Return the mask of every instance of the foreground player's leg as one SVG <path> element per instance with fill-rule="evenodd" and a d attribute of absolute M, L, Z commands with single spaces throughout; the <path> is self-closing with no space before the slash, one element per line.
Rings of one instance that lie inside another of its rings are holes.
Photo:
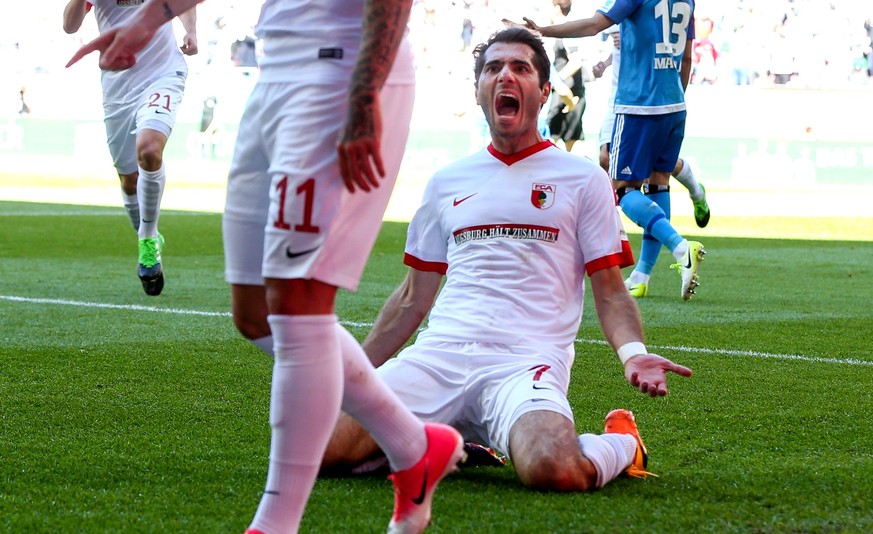
<path fill-rule="evenodd" d="M 269 321 L 275 343 L 275 358 L 271 394 L 270 419 L 272 430 L 269 469 L 264 493 L 250 528 L 262 532 L 296 532 L 317 475 L 323 454 L 339 413 L 342 396 L 342 359 L 336 331 L 336 317 L 332 315 L 269 315 Z"/>
<path fill-rule="evenodd" d="M 400 400 L 377 376 L 374 368 L 357 340 L 343 327 L 337 323 L 336 330 L 344 367 L 344 388 L 342 410 L 358 421 L 372 436 L 388 458 L 392 471 L 402 470 L 411 467 L 421 459 L 427 447 L 427 441 L 424 430 L 424 424 L 408 410 L 404 409 Z"/>
<path fill-rule="evenodd" d="M 419 533 L 430 523 L 432 498 L 437 485 L 444 476 L 457 469 L 457 465 L 463 454 L 463 439 L 457 431 L 447 425 L 424 424 L 403 406 L 399 398 L 378 378 L 372 365 L 358 342 L 345 328 L 337 324 L 336 329 L 344 364 L 344 392 L 342 409 L 362 425 L 385 453 L 392 471 L 390 477 L 394 484 L 395 494 L 395 507 L 388 531 L 392 533 Z"/>

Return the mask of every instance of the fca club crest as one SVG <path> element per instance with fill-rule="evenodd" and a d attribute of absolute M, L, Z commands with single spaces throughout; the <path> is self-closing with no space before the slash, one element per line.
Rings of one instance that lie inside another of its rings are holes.
<path fill-rule="evenodd" d="M 531 202 L 533 206 L 539 209 L 549 209 L 553 204 L 555 199 L 556 189 L 556 185 L 537 183 L 532 184 L 531 197 Z"/>

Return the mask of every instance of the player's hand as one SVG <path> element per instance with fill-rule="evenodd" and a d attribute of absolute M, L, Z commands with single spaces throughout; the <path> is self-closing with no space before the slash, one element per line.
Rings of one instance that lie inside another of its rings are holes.
<path fill-rule="evenodd" d="M 186 34 L 183 39 L 182 44 L 180 48 L 183 54 L 190 56 L 194 55 L 198 53 L 198 46 L 197 39 L 196 35 L 190 34 Z"/>
<path fill-rule="evenodd" d="M 630 384 L 645 394 L 652 396 L 663 396 L 667 394 L 667 372 L 672 372 L 685 377 L 689 377 L 693 374 L 691 369 L 673 362 L 656 354 L 642 354 L 629 358 L 625 364 L 625 375 Z"/>
<path fill-rule="evenodd" d="M 538 25 L 532 20 L 526 17 L 523 17 L 524 23 L 522 26 L 532 31 L 542 34 L 542 28 Z"/>
<path fill-rule="evenodd" d="M 592 67 L 592 73 L 595 79 L 602 77 L 603 73 L 605 72 L 606 66 L 603 61 L 600 61 Z"/>
<path fill-rule="evenodd" d="M 70 67 L 84 57 L 94 51 L 100 51 L 99 65 L 101 69 L 110 70 L 123 70 L 131 68 L 136 62 L 135 54 L 144 48 L 151 40 L 155 32 L 141 27 L 132 25 L 122 25 L 108 31 L 80 48 L 65 66 Z"/>
<path fill-rule="evenodd" d="M 513 21 L 509 19 L 503 18 L 502 23 L 508 28 L 525 28 L 533 30 L 538 29 L 538 26 L 528 19 L 524 17 L 525 23 L 518 23 Z"/>
<path fill-rule="evenodd" d="M 560 94 L 560 99 L 564 106 L 561 112 L 565 114 L 573 112 L 577 105 L 579 101 L 579 97 L 573 96 L 572 94 L 568 96 L 566 95 Z"/>
<path fill-rule="evenodd" d="M 350 103 L 345 124 L 340 134 L 337 149 L 340 172 L 346 188 L 353 193 L 358 189 L 368 192 L 380 185 L 379 178 L 386 176 L 380 150 L 381 144 L 382 122 L 379 91 L 372 91 L 353 97 Z"/>

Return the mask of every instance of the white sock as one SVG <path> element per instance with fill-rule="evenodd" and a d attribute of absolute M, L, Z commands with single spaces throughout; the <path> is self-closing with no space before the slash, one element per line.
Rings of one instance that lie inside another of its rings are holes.
<path fill-rule="evenodd" d="M 633 461 L 637 446 L 637 442 L 633 436 L 626 434 L 611 433 L 598 435 L 590 434 L 580 434 L 578 439 L 583 455 L 590 460 L 597 470 L 597 478 L 596 487 L 600 488 L 621 474 Z"/>
<path fill-rule="evenodd" d="M 684 258 L 684 256 L 688 249 L 688 239 L 683 239 L 677 246 L 677 247 L 672 250 L 671 253 L 677 260 L 682 261 Z"/>
<path fill-rule="evenodd" d="M 156 237 L 158 232 L 157 228 L 161 199 L 163 194 L 165 182 L 165 169 L 163 163 L 158 170 L 153 172 L 144 170 L 140 166 L 137 184 L 137 193 L 139 200 L 140 222 L 138 230 L 139 238 Z"/>
<path fill-rule="evenodd" d="M 378 376 L 360 344 L 345 328 L 337 323 L 337 331 L 344 364 L 344 392 L 342 409 L 360 423 L 370 434 L 384 452 L 393 471 L 400 471 L 414 466 L 422 457 L 426 451 L 427 441 L 423 423 L 405 407 L 397 396 Z"/>
<path fill-rule="evenodd" d="M 633 284 L 647 284 L 650 278 L 650 275 L 641 272 L 636 270 L 633 270 L 628 280 Z"/>
<path fill-rule="evenodd" d="M 136 193 L 129 195 L 122 190 L 121 192 L 122 196 L 123 204 L 125 210 L 134 229 L 138 231 L 140 220 L 140 216 L 138 200 Z"/>
<path fill-rule="evenodd" d="M 272 358 L 274 357 L 273 336 L 269 335 L 270 336 L 264 336 L 260 338 L 254 339 L 248 340 L 262 351 Z"/>
<path fill-rule="evenodd" d="M 275 359 L 271 394 L 270 421 L 272 429 L 269 469 L 265 491 L 250 527 L 266 532 L 297 532 L 303 512 L 318 473 L 322 458 L 338 417 L 342 395 L 342 362 L 336 330 L 337 318 L 333 314 L 308 316 L 270 315 L 268 319 L 274 339 Z"/>
<path fill-rule="evenodd" d="M 686 160 L 683 160 L 683 166 L 679 173 L 674 177 L 688 190 L 690 198 L 694 201 L 698 201 L 703 197 L 704 193 L 703 189 L 700 186 L 690 166 Z"/>

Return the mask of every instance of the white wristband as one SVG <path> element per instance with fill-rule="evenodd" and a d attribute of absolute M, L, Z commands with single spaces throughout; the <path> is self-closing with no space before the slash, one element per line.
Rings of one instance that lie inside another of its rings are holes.
<path fill-rule="evenodd" d="M 617 349 L 616 353 L 622 364 L 625 364 L 631 357 L 643 354 L 647 354 L 647 349 L 644 343 L 640 342 L 630 342 L 623 345 Z"/>

